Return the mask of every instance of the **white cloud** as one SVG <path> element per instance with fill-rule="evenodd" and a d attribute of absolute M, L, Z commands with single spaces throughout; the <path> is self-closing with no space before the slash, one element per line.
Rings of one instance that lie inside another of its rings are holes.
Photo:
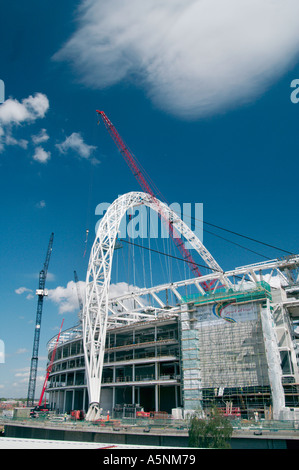
<path fill-rule="evenodd" d="M 3 128 L 2 128 L 0 124 L 0 154 L 4 149 L 4 144 L 3 139 L 5 135 Z"/>
<path fill-rule="evenodd" d="M 13 124 L 20 124 L 25 121 L 32 122 L 39 118 L 43 118 L 49 108 L 49 102 L 47 96 L 41 93 L 36 93 L 34 96 L 30 95 L 29 97 L 24 99 L 20 102 L 18 100 L 10 98 L 5 101 L 0 107 L 0 124 L 4 125 Z"/>
<path fill-rule="evenodd" d="M 34 135 L 32 136 L 32 140 L 35 145 L 38 145 L 45 142 L 49 140 L 49 137 L 47 133 L 46 129 L 41 129 L 42 130 L 38 133 L 40 134 Z"/>
<path fill-rule="evenodd" d="M 219 112 L 254 99 L 267 89 L 297 58 L 299 51 L 299 4 L 297 0 L 226 0 L 148 0 L 144 2 L 137 0 L 112 0 L 108 2 L 82 1 L 78 14 L 79 27 L 62 49 L 55 54 L 54 59 L 69 61 L 74 67 L 81 81 L 89 86 L 102 89 L 126 80 L 131 80 L 143 87 L 156 106 L 176 115 L 186 118 L 194 118 Z"/>
<path fill-rule="evenodd" d="M 126 294 L 131 293 L 135 291 L 138 291 L 139 289 L 137 286 L 131 285 L 125 282 L 120 282 L 115 284 L 111 284 L 109 288 L 109 298 L 113 299 L 114 298 L 119 297 Z"/>
<path fill-rule="evenodd" d="M 46 95 L 41 93 L 37 93 L 33 96 L 31 95 L 27 98 L 23 100 L 23 103 L 26 107 L 30 115 L 30 120 L 35 120 L 39 118 L 44 118 L 47 111 L 48 111 L 49 107 L 49 101 Z"/>
<path fill-rule="evenodd" d="M 79 307 L 77 291 L 76 283 L 73 281 L 69 281 L 66 287 L 59 286 L 54 289 L 48 289 L 48 298 L 56 304 L 59 308 L 59 314 L 67 313 L 71 313 L 75 311 L 78 311 Z M 131 285 L 125 282 L 120 282 L 115 284 L 111 284 L 109 290 L 109 298 L 114 298 L 125 294 L 130 293 L 139 289 L 138 287 Z M 85 281 L 79 281 L 78 285 L 83 301 L 85 297 Z"/>
<path fill-rule="evenodd" d="M 16 377 L 20 378 L 19 377 L 24 379 L 25 378 L 26 380 L 29 375 L 30 370 L 29 372 L 29 370 L 25 372 L 19 372 L 15 373 L 15 377 Z M 19 384 L 15 383 L 14 382 L 14 386 L 16 386 Z"/>
<path fill-rule="evenodd" d="M 3 152 L 6 146 L 12 145 L 27 149 L 28 141 L 24 139 L 18 139 L 14 136 L 12 134 L 13 129 L 21 125 L 34 123 L 36 120 L 44 118 L 49 108 L 49 101 L 46 95 L 37 92 L 34 96 L 31 95 L 21 101 L 11 98 L 7 99 L 4 103 L 0 105 L 0 152 Z M 44 140 L 45 138 L 45 134 L 43 134 Z M 41 132 L 40 139 L 42 136 Z"/>
<path fill-rule="evenodd" d="M 15 288 L 15 293 L 19 295 L 23 294 L 23 293 L 27 292 L 31 293 L 32 291 L 33 290 L 25 287 L 21 287 L 16 289 Z"/>
<path fill-rule="evenodd" d="M 12 136 L 10 127 L 9 129 L 7 129 L 4 142 L 6 146 L 19 146 L 24 149 L 27 149 L 28 143 L 28 141 L 24 139 L 20 139 L 18 140 Z"/>
<path fill-rule="evenodd" d="M 36 147 L 33 157 L 33 159 L 41 163 L 47 163 L 51 156 L 51 154 L 49 151 L 45 151 L 41 146 L 37 146 L 39 147 Z"/>
<path fill-rule="evenodd" d="M 31 120 L 31 116 L 28 110 L 24 104 L 14 99 L 8 99 L 0 106 L 0 121 L 3 125 L 12 124 L 12 123 L 17 124 L 27 120 Z"/>
<path fill-rule="evenodd" d="M 48 298 L 52 301 L 59 306 L 59 312 L 60 314 L 73 312 L 79 309 L 77 292 L 76 283 L 73 281 L 69 281 L 66 287 L 59 286 L 54 289 L 48 289 Z M 79 281 L 79 287 L 83 295 L 85 288 L 85 284 L 83 281 Z"/>
<path fill-rule="evenodd" d="M 61 153 L 65 153 L 71 150 L 73 151 L 81 157 L 85 159 L 89 159 L 92 153 L 96 148 L 95 146 L 89 145 L 84 142 L 82 137 L 80 133 L 74 132 L 69 136 L 61 143 L 56 145 Z M 95 159 L 92 159 L 92 163 L 99 162 Z"/>

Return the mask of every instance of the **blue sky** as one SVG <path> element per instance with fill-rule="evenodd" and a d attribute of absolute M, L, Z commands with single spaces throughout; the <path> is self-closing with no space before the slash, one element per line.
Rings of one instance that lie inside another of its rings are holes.
<path fill-rule="evenodd" d="M 45 300 L 41 332 L 39 386 L 45 374 L 46 343 L 58 331 L 63 317 L 65 328 L 77 322 L 76 295 L 72 284 L 74 268 L 84 282 L 96 222 L 95 207 L 102 202 L 112 202 L 119 194 L 140 189 L 102 124 L 97 124 L 96 108 L 104 110 L 169 203 L 203 203 L 204 220 L 294 253 L 298 253 L 298 199 L 297 192 L 299 105 L 290 101 L 291 81 L 299 77 L 298 6 L 293 0 L 277 4 L 244 1 L 244 13 L 232 0 L 228 0 L 225 11 L 218 0 L 212 0 L 216 9 L 202 11 L 199 1 L 161 3 L 112 0 L 108 2 L 89 0 L 80 11 L 81 1 L 53 1 L 11 2 L 2 7 L 0 22 L 0 77 L 5 83 L 5 101 L 0 107 L 1 230 L 0 235 L 1 270 L 1 320 L 0 337 L 5 343 L 5 363 L 0 365 L 0 396 L 26 396 L 35 322 L 38 273 L 43 265 L 51 232 L 55 233 L 47 286 L 53 296 Z M 205 225 L 204 244 L 224 270 L 287 254 Z M 111 282 L 133 282 L 133 275 L 127 265 L 128 247 L 124 246 L 119 258 L 119 270 Z M 156 283 L 165 282 L 157 263 L 152 270 Z M 214 236 L 220 235 L 259 253 L 255 254 Z M 85 255 L 86 228 L 90 231 Z"/>

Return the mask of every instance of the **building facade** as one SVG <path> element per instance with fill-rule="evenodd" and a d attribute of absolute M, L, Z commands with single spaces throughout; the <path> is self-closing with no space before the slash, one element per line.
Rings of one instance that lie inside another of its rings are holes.
<path fill-rule="evenodd" d="M 130 322 L 111 322 L 107 330 L 101 388 L 101 409 L 112 416 L 136 416 L 136 412 L 142 410 L 147 413 L 160 412 L 185 416 L 196 411 L 207 412 L 214 404 L 229 414 L 249 418 L 256 414 L 267 419 L 296 419 L 299 402 L 299 374 L 297 360 L 297 345 L 296 322 L 299 315 L 299 289 L 296 285 L 272 288 L 264 280 L 230 289 L 217 289 L 213 293 L 201 295 L 195 294 L 180 296 L 180 301 L 159 309 L 153 309 L 153 313 L 142 320 L 126 309 L 126 318 L 132 318 Z M 74 327 L 63 332 L 60 337 L 47 389 L 51 408 L 60 413 L 78 409 L 87 411 L 89 402 L 86 378 L 81 322 Z M 53 337 L 48 343 L 49 361 L 56 341 Z"/>

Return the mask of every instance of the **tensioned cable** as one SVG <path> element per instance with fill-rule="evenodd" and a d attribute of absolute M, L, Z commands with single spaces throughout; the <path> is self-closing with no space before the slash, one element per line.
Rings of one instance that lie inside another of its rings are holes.
<path fill-rule="evenodd" d="M 232 234 L 249 240 L 260 244 L 277 250 L 286 253 L 290 255 L 294 255 L 295 253 L 289 251 L 284 249 L 267 243 L 248 236 L 242 234 L 211 223 L 197 218 L 191 215 L 187 215 L 190 219 L 201 222 L 201 223 L 209 225 L 216 228 L 227 232 Z M 162 201 L 164 201 L 168 206 L 169 204 L 162 194 L 157 188 L 150 178 L 149 178 L 151 182 L 155 187 L 156 188 L 156 192 L 160 194 Z M 174 211 L 174 213 L 180 217 L 180 214 L 179 214 Z M 229 241 L 231 241 L 224 238 L 223 237 L 224 240 Z M 240 244 L 239 246 L 246 249 L 246 247 L 242 247 Z M 209 233 L 214 234 L 211 232 L 206 232 Z M 204 228 L 202 230 L 206 231 Z M 255 253 L 258 254 L 260 253 Z"/>
<path fill-rule="evenodd" d="M 270 260 L 273 259 L 267 256 L 250 249 L 233 241 L 223 237 L 219 235 L 204 229 L 203 229 L 205 232 L 217 237 L 228 242 L 246 250 L 258 255 L 266 259 Z"/>
<path fill-rule="evenodd" d="M 185 263 L 189 261 L 186 259 L 157 250 L 140 245 L 133 242 L 127 241 L 129 240 L 119 239 L 123 242 L 129 244 L 134 244 L 134 245 L 142 248 L 151 252 L 157 253 L 157 254 L 176 259 L 177 260 L 185 262 Z M 198 267 L 209 269 L 216 272 L 224 274 L 224 271 L 214 268 L 213 268 L 194 262 Z M 234 274 L 234 278 L 243 280 L 242 279 L 242 277 L 238 275 Z"/>
<path fill-rule="evenodd" d="M 186 262 L 190 262 L 186 259 L 182 258 L 157 250 L 140 245 L 133 242 L 127 241 L 129 240 L 120 239 L 122 242 L 140 247 L 149 251 L 172 258 L 182 261 Z M 223 271 L 215 268 L 211 268 L 211 267 L 194 262 L 198 267 L 202 267 L 214 271 L 221 273 L 225 273 Z"/>
<path fill-rule="evenodd" d="M 214 227 L 219 229 L 233 234 L 238 236 L 249 240 L 263 245 L 286 253 L 292 255 L 296 254 L 294 253 L 289 251 L 264 242 L 258 240 L 236 232 L 230 230 L 205 221 L 202 221 L 203 223 Z"/>
<path fill-rule="evenodd" d="M 272 258 L 248 248 L 248 247 L 245 246 L 237 243 L 233 241 L 205 229 L 203 228 L 204 231 L 214 236 L 230 243 L 241 248 L 253 253 L 266 259 L 271 260 Z M 187 217 L 192 218 L 195 220 L 196 220 L 203 222 L 199 219 L 191 216 L 192 215 L 187 215 Z M 174 211 L 176 214 L 177 215 L 179 216 L 179 214 Z"/>
<path fill-rule="evenodd" d="M 197 218 L 193 216 L 189 215 L 186 216 L 190 218 L 190 219 L 201 222 L 201 223 L 209 225 L 216 228 L 227 232 L 232 234 L 249 240 L 277 250 L 291 255 L 294 255 L 295 253 L 289 251 L 279 247 L 263 242 L 252 237 L 247 236 L 242 234 L 211 223 Z M 153 186 L 154 186 L 156 190 L 156 194 L 160 195 L 162 201 L 164 201 L 168 206 L 169 204 L 166 199 L 161 192 L 157 187 L 145 170 L 141 167 Z M 178 214 L 174 211 L 176 215 L 180 216 L 180 214 Z M 229 241 L 231 241 L 224 238 L 223 237 L 224 240 Z M 239 246 L 246 249 L 246 247 L 242 247 L 240 244 Z M 209 233 L 214 234 L 211 232 L 206 232 Z M 202 230 L 206 231 L 204 228 Z M 137 163 L 140 164 L 140 162 Z M 136 159 L 135 155 L 134 156 Z M 258 254 L 260 253 L 255 253 Z M 267 258 L 270 259 L 272 258 Z"/>
<path fill-rule="evenodd" d="M 239 233 L 211 223 L 197 218 L 191 215 L 187 215 L 185 216 L 195 221 L 198 221 L 202 223 L 202 224 L 206 224 L 227 232 L 232 234 L 249 240 L 277 250 L 283 252 L 284 252 L 290 255 L 295 255 L 295 253 L 289 251 L 279 247 L 266 243 L 248 236 Z M 218 236 L 212 232 L 210 232 L 203 228 L 204 231 L 213 235 Z M 222 238 L 227 241 L 233 243 L 235 243 L 225 238 L 221 237 Z M 246 247 L 236 244 L 244 249 L 248 249 Z M 180 214 L 179 214 L 174 211 L 173 212 L 180 217 Z M 265 256 L 259 253 L 253 252 L 255 253 L 265 257 Z M 267 258 L 270 259 L 272 258 Z"/>
<path fill-rule="evenodd" d="M 134 245 L 143 249 L 171 258 L 181 261 L 185 262 L 185 263 L 189 261 L 186 259 L 157 250 L 140 245 L 133 242 L 127 241 L 129 240 L 119 239 L 123 242 L 129 244 Z M 198 267 L 209 269 L 216 272 L 224 274 L 224 271 L 204 265 L 194 262 Z M 242 279 L 242 277 L 235 274 L 234 277 L 237 278 Z"/>
<path fill-rule="evenodd" d="M 196 220 L 204 224 L 206 224 L 214 227 L 232 234 L 249 240 L 277 250 L 286 253 L 290 255 L 294 255 L 295 253 L 289 251 L 279 247 L 266 243 L 256 239 L 239 233 L 211 223 L 197 218 L 193 216 L 189 215 L 186 216 L 192 219 L 196 221 Z M 166 199 L 162 194 L 157 188 L 155 184 L 153 183 L 156 189 L 156 190 L 160 195 L 162 200 L 168 205 L 169 205 L 168 201 Z M 174 213 L 180 217 L 180 214 L 177 214 L 174 210 Z"/>
<path fill-rule="evenodd" d="M 247 236 L 239 233 L 211 223 L 206 221 L 201 220 L 202 223 L 206 224 L 227 232 L 232 234 L 263 245 L 277 250 L 286 253 L 290 255 L 294 255 L 294 253 L 279 247 L 263 242 L 252 237 Z M 127 145 L 125 146 L 129 149 L 128 150 L 133 156 L 139 166 L 139 167 L 143 173 L 147 178 L 155 189 L 156 194 L 160 194 L 162 201 L 164 201 L 167 205 L 168 203 L 166 199 L 161 192 L 157 187 L 146 171 L 142 166 L 140 162 L 135 155 L 131 151 Z M 195 217 L 189 216 L 191 219 L 195 220 L 199 220 L 201 219 L 196 219 Z M 224 238 L 223 238 L 224 240 L 228 241 L 230 241 Z M 247 249 L 248 248 L 242 247 L 243 248 Z M 263 256 L 265 255 L 260 255 Z"/>

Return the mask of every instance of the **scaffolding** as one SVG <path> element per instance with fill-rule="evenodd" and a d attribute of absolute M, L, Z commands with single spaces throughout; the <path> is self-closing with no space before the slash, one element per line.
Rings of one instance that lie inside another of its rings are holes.
<path fill-rule="evenodd" d="M 247 418 L 254 412 L 267 417 L 271 411 L 271 387 L 268 371 L 268 360 L 265 348 L 261 315 L 261 310 L 271 296 L 270 286 L 264 282 L 260 282 L 256 288 L 243 291 L 223 290 L 214 294 L 185 298 L 190 301 L 182 306 L 182 310 L 180 322 L 181 348 L 182 388 L 185 412 L 200 411 L 204 412 L 215 404 L 229 414 L 235 414 Z"/>

